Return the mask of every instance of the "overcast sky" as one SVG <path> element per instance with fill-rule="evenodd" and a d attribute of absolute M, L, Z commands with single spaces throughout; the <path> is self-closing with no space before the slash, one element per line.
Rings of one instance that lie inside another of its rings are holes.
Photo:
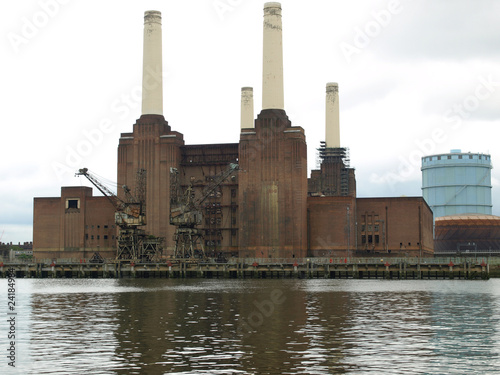
<path fill-rule="evenodd" d="M 3 242 L 32 241 L 33 197 L 59 197 L 61 186 L 88 185 L 85 179 L 74 177 L 74 171 L 84 166 L 115 182 L 119 133 L 132 131 L 132 125 L 140 115 L 143 22 L 144 10 L 161 10 L 163 19 L 164 115 L 173 129 L 182 133 L 187 144 L 212 143 L 237 143 L 239 139 L 240 91 L 243 86 L 254 86 L 255 117 L 261 110 L 262 36 L 263 1 L 245 0 L 138 1 L 118 0 L 25 0 L 0 2 L 0 83 L 2 131 L 0 171 L 0 233 Z M 421 196 L 420 156 L 457 150 L 490 153 L 494 163 L 500 159 L 500 2 L 493 0 L 352 0 L 282 0 L 285 89 L 285 109 L 294 126 L 303 126 L 307 136 L 309 170 L 316 167 L 316 149 L 324 138 L 325 87 L 327 82 L 339 82 L 341 144 L 350 148 L 351 166 L 356 168 L 358 196 Z M 500 215 L 500 169 L 493 169 L 493 214 Z"/>

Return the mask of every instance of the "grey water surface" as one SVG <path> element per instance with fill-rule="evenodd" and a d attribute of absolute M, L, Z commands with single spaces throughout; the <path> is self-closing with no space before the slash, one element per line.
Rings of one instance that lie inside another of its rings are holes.
<path fill-rule="evenodd" d="M 190 279 L 17 279 L 16 284 L 16 369 L 10 368 L 5 354 L 0 357 L 0 374 L 319 374 L 500 374 L 500 281 L 428 280 L 398 281 L 376 280 L 284 280 Z M 7 353 L 9 342 L 7 338 L 7 282 L 0 281 L 0 352 Z"/>

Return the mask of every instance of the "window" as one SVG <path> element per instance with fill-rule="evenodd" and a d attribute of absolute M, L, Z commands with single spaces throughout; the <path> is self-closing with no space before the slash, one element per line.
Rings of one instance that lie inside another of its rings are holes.
<path fill-rule="evenodd" d="M 107 240 L 108 239 L 108 235 L 104 235 L 104 240 Z"/>
<path fill-rule="evenodd" d="M 375 243 L 378 244 L 379 244 L 380 240 L 379 242 L 379 235 L 375 235 Z"/>
<path fill-rule="evenodd" d="M 366 236 L 364 235 L 363 234 L 361 238 L 362 240 L 362 244 L 366 244 Z"/>
<path fill-rule="evenodd" d="M 97 240 L 100 240 L 100 235 L 97 235 Z"/>
<path fill-rule="evenodd" d="M 374 228 L 374 232 L 379 232 L 379 225 L 375 225 Z"/>
<path fill-rule="evenodd" d="M 104 225 L 104 229 L 108 229 L 108 225 Z"/>
<path fill-rule="evenodd" d="M 94 240 L 94 235 L 91 235 L 91 240 Z"/>
<path fill-rule="evenodd" d="M 372 230 L 372 225 L 368 225 L 368 232 L 371 232 Z"/>
<path fill-rule="evenodd" d="M 85 239 L 88 240 L 88 236 L 89 238 L 88 234 L 85 234 Z"/>
<path fill-rule="evenodd" d="M 100 227 L 100 225 L 97 225 L 98 230 Z"/>
<path fill-rule="evenodd" d="M 462 159 L 462 155 L 459 155 L 458 158 L 461 159 Z"/>
<path fill-rule="evenodd" d="M 80 203 L 79 199 L 66 199 L 66 209 L 79 209 L 80 207 Z"/>
<path fill-rule="evenodd" d="M 361 231 L 364 232 L 365 232 L 366 228 L 366 225 L 364 224 L 362 224 Z"/>
<path fill-rule="evenodd" d="M 372 235 L 368 235 L 368 243 L 371 243 L 369 244 L 373 243 L 373 236 Z"/>

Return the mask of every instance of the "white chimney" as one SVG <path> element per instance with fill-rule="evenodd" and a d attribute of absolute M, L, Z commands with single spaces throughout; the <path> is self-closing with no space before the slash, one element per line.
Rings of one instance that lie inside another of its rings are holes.
<path fill-rule="evenodd" d="M 328 83 L 326 86 L 326 136 L 325 134 L 326 147 L 331 148 L 340 148 L 340 135 L 339 112 L 339 106 L 338 87 L 338 83 Z"/>
<path fill-rule="evenodd" d="M 144 27 L 143 68 L 142 114 L 146 115 L 150 114 L 163 115 L 162 64 L 162 39 L 161 16 L 161 12 L 157 11 L 146 11 L 144 18 L 145 22 Z"/>
<path fill-rule="evenodd" d="M 264 5 L 263 43 L 263 82 L 262 105 L 262 109 L 284 109 L 283 65 L 282 30 L 281 4 L 276 2 L 269 2 Z"/>
<path fill-rule="evenodd" d="M 254 128 L 254 114 L 253 91 L 253 87 L 243 87 L 241 90 L 241 129 L 250 128 Z"/>

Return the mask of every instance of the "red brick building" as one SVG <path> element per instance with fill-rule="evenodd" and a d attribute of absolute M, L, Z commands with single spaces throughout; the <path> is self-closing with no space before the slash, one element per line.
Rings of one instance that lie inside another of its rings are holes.
<path fill-rule="evenodd" d="M 432 227 L 433 217 L 431 209 L 422 197 L 399 197 L 395 198 L 358 198 L 356 215 L 357 229 L 357 255 L 380 253 L 389 254 L 400 257 L 432 256 L 434 247 Z"/>
<path fill-rule="evenodd" d="M 163 256 L 173 256 L 175 227 L 170 225 L 171 169 L 177 170 L 180 189 L 185 192 L 189 186 L 197 197 L 231 163 L 239 163 L 239 171 L 230 176 L 203 202 L 201 228 L 206 253 L 210 256 L 221 254 L 225 256 L 287 258 L 313 256 L 345 256 L 383 254 L 416 256 L 432 254 L 432 213 L 422 198 L 356 198 L 356 172 L 349 165 L 347 148 L 340 148 L 338 112 L 338 84 L 327 84 L 326 111 L 326 141 L 320 146 L 321 166 L 307 178 L 307 150 L 305 129 L 293 126 L 284 109 L 283 84 L 281 5 L 273 2 L 265 4 L 264 15 L 263 91 L 262 110 L 254 121 L 252 88 L 242 88 L 242 118 L 239 143 L 223 144 L 186 145 L 183 134 L 171 128 L 163 115 L 162 80 L 152 83 L 149 71 L 162 71 L 161 50 L 161 13 L 149 10 L 145 15 L 144 48 L 143 113 L 133 126 L 132 132 L 122 133 L 118 145 L 117 185 L 134 187 L 137 170 L 147 170 L 146 212 L 147 222 L 144 228 L 148 234 L 165 238 Z M 62 188 L 61 198 L 34 198 L 34 252 L 37 257 L 87 257 L 97 250 L 105 257 L 115 257 L 114 209 L 105 197 L 92 197 L 91 188 Z M 118 191 L 119 197 L 124 198 L 124 193 Z"/>
<path fill-rule="evenodd" d="M 320 170 L 313 170 L 309 179 L 308 216 L 308 255 L 313 256 L 373 256 L 377 255 L 410 257 L 421 256 L 432 256 L 434 247 L 433 234 L 433 216 L 430 208 L 422 197 L 374 198 L 357 198 L 354 170 L 349 167 L 346 150 L 341 148 L 331 148 L 323 147 L 319 149 L 322 160 Z"/>
<path fill-rule="evenodd" d="M 99 252 L 103 257 L 112 258 L 116 257 L 116 230 L 114 218 L 115 208 L 106 197 L 93 197 L 91 188 L 85 187 L 61 187 L 61 197 L 51 198 L 34 198 L 33 246 L 34 256 L 39 259 L 52 258 L 90 258 L 94 252 Z"/>

